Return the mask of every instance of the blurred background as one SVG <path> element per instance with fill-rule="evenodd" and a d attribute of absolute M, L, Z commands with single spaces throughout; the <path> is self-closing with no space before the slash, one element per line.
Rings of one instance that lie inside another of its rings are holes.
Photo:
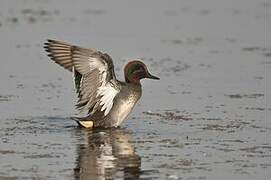
<path fill-rule="evenodd" d="M 1 0 L 0 5 L 0 47 L 1 51 L 0 82 L 0 179 L 159 179 L 268 179 L 271 174 L 271 96 L 270 92 L 271 64 L 271 2 L 267 0 L 141 0 L 137 1 L 117 0 L 113 1 L 83 0 L 78 1 L 66 0 Z M 118 79 L 123 80 L 123 67 L 131 59 L 142 58 L 153 74 L 160 77 L 161 81 L 143 81 L 143 96 L 135 109 L 119 130 L 94 132 L 78 129 L 70 117 L 75 114 L 76 95 L 73 88 L 72 74 L 50 61 L 43 48 L 43 43 L 48 39 L 55 39 L 84 47 L 95 48 L 110 55 L 113 59 Z"/>

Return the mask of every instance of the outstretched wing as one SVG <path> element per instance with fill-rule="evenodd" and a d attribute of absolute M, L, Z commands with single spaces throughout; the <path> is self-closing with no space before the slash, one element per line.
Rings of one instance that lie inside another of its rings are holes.
<path fill-rule="evenodd" d="M 45 48 L 48 53 L 48 56 L 55 62 L 70 71 L 73 71 L 75 76 L 75 86 L 77 90 L 79 99 L 77 104 L 77 108 L 82 111 L 86 110 L 90 113 L 93 113 L 97 111 L 104 111 L 104 116 L 106 116 L 110 111 L 113 105 L 115 96 L 119 93 L 120 89 L 119 82 L 116 80 L 112 58 L 108 55 L 94 49 L 89 49 L 71 45 L 63 42 L 53 40 L 49 40 L 45 44 Z"/>

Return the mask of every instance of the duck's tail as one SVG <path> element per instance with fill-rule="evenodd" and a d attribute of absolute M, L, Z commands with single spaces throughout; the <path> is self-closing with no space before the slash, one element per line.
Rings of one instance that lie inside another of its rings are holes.
<path fill-rule="evenodd" d="M 73 121 L 74 119 L 80 127 L 89 128 L 93 128 L 94 123 L 93 122 L 93 121 L 87 118 L 72 117 Z"/>

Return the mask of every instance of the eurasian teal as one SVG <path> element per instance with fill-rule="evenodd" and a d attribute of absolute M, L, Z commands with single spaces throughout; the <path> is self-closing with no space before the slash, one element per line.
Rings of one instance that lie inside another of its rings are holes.
<path fill-rule="evenodd" d="M 140 80 L 144 78 L 155 79 L 159 80 L 159 78 L 150 74 L 145 64 L 139 60 L 135 60 L 128 62 L 124 69 L 125 82 L 122 82 L 116 79 L 112 58 L 108 54 L 92 49 L 79 47 L 55 40 L 48 40 L 44 47 L 49 54 L 48 55 L 52 60 L 74 74 L 74 82 L 76 90 L 78 94 L 78 102 L 76 106 L 80 111 L 86 111 L 88 115 L 83 118 L 75 118 L 78 124 L 86 128 L 100 127 L 105 128 L 114 127 L 118 127 L 130 113 L 137 102 L 141 98 L 142 90 Z"/>

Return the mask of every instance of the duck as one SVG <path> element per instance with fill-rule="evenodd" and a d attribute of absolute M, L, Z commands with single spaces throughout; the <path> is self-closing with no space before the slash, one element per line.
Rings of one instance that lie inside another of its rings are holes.
<path fill-rule="evenodd" d="M 107 54 L 92 48 L 85 48 L 60 41 L 48 39 L 44 44 L 45 51 L 47 52 L 50 59 L 64 68 L 73 73 L 74 84 L 78 99 L 76 107 L 80 112 L 85 112 L 87 116 L 81 117 L 74 117 L 73 119 L 77 122 L 80 127 L 87 128 L 115 128 L 119 127 L 132 111 L 142 94 L 142 86 L 140 81 L 145 78 L 150 79 L 159 80 L 160 78 L 151 74 L 141 59 L 134 59 L 128 62 L 124 67 L 124 73 L 125 81 L 121 81 L 116 78 L 113 61 L 111 57 Z"/>

